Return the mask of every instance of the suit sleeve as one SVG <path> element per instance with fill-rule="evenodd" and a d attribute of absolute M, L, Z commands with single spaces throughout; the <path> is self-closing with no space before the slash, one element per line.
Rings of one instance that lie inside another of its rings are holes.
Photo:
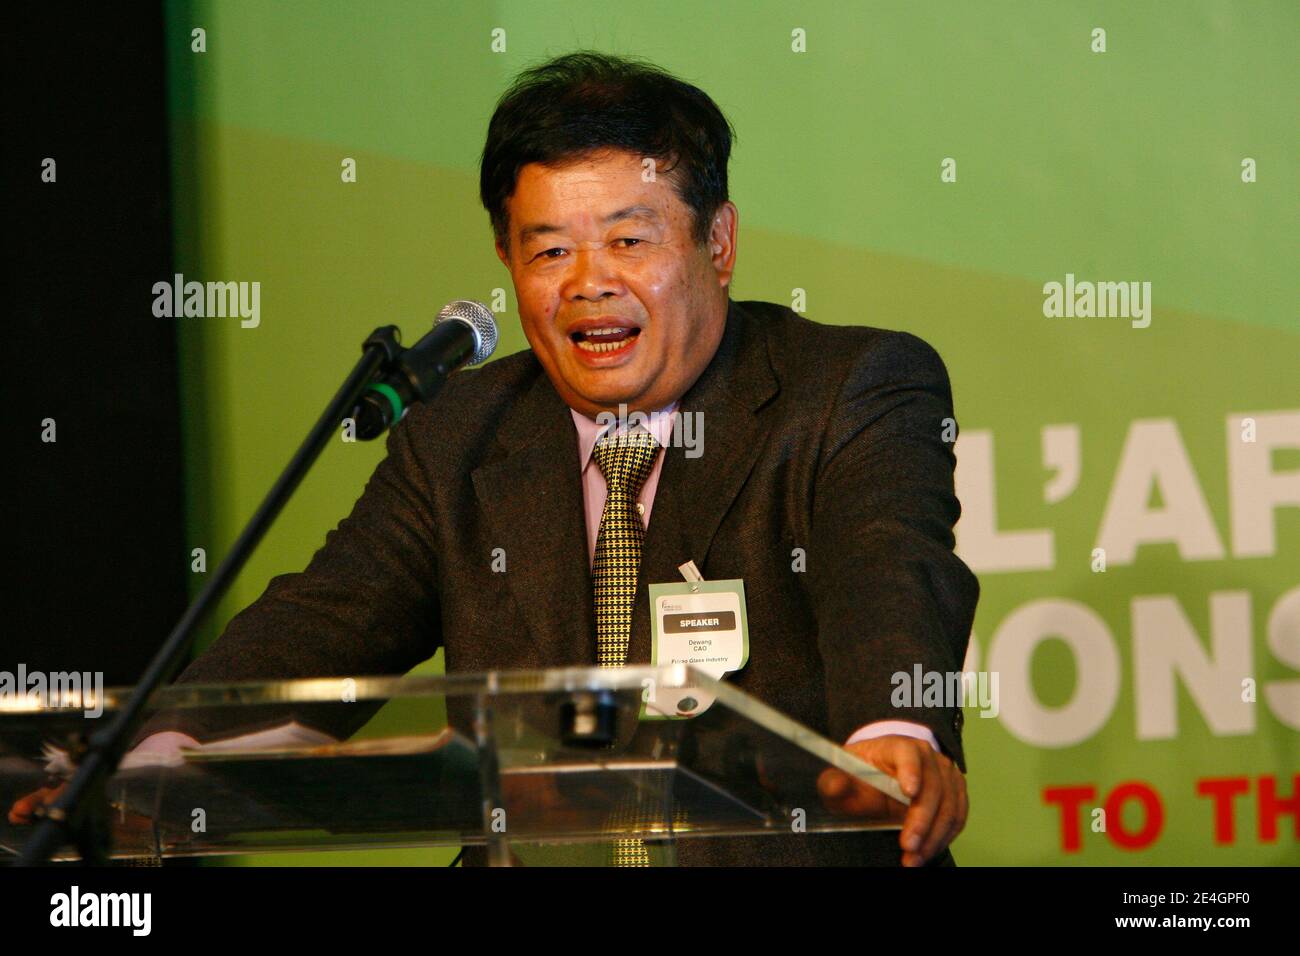
<path fill-rule="evenodd" d="M 940 356 L 920 339 L 905 333 L 886 333 L 856 359 L 839 392 L 822 441 L 813 498 L 812 540 L 808 565 L 828 697 L 830 737 L 841 741 L 864 724 L 880 720 L 907 720 L 930 728 L 943 750 L 965 772 L 960 706 L 894 706 L 895 674 L 952 673 L 962 668 L 979 591 L 978 579 L 954 553 L 953 527 L 961 511 L 954 489 L 954 427 L 944 429 L 954 413 L 948 376 Z"/>
<path fill-rule="evenodd" d="M 321 677 L 402 674 L 435 652 L 440 643 L 436 561 L 428 479 L 418 454 L 417 429 L 427 421 L 427 410 L 417 405 L 388 435 L 387 454 L 372 475 L 350 514 L 329 534 L 304 571 L 274 577 L 261 597 L 231 620 L 221 637 L 180 675 L 178 684 Z M 163 713 L 149 722 L 136 739 L 162 729 L 178 730 L 204 740 L 295 719 L 340 738 L 356 730 L 377 707 L 367 704 L 277 707 L 262 713 L 255 725 L 230 726 L 236 712 L 230 709 Z"/>

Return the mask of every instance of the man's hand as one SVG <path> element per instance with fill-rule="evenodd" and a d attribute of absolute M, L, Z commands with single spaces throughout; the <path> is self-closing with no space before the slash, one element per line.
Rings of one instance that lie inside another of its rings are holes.
<path fill-rule="evenodd" d="M 33 824 L 36 820 L 38 808 L 43 809 L 53 803 L 64 791 L 66 784 L 62 783 L 55 786 L 42 787 L 17 799 L 12 805 L 8 812 L 7 818 L 10 825 L 24 826 Z"/>
<path fill-rule="evenodd" d="M 964 827 L 968 811 L 968 799 L 964 776 L 947 756 L 936 752 L 927 742 L 906 736 L 887 735 L 847 745 L 846 749 L 895 779 L 912 802 L 907 806 L 835 768 L 828 768 L 818 778 L 818 790 L 827 808 L 833 812 L 903 822 L 900 839 L 904 866 L 919 866 L 942 852 Z"/>

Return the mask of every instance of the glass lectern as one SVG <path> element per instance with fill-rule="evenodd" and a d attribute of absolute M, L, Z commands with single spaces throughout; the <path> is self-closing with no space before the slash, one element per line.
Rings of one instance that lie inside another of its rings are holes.
<path fill-rule="evenodd" d="M 679 841 L 731 836 L 898 828 L 899 824 L 838 815 L 822 804 L 817 778 L 833 766 L 906 804 L 895 781 L 831 742 L 738 690 L 686 666 L 594 668 L 402 678 L 333 678 L 164 688 L 150 701 L 151 719 L 137 743 L 161 730 L 178 729 L 201 741 L 197 748 L 136 747 L 108 784 L 114 858 L 194 856 L 305 849 L 438 845 L 481 847 L 492 864 L 604 865 L 612 841 L 640 840 L 654 864 L 673 865 Z M 0 796 L 6 808 L 68 768 L 78 734 L 89 732 L 124 700 L 126 691 L 108 690 L 103 700 L 15 698 L 0 703 Z M 0 853 L 12 859 L 29 831 L 0 817 Z M 55 859 L 76 858 L 70 846 Z M 104 717 L 86 717 L 102 705 Z"/>

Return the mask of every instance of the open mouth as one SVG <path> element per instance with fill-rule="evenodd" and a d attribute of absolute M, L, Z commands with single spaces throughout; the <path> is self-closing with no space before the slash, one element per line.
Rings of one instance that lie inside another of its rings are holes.
<path fill-rule="evenodd" d="M 639 327 L 609 326 L 611 327 L 583 329 L 575 331 L 570 335 L 570 339 L 580 351 L 594 355 L 610 354 L 627 350 L 634 344 L 641 331 Z"/>

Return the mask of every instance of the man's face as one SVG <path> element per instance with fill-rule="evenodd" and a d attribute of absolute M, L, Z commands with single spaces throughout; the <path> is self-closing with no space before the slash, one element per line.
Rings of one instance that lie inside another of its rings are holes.
<path fill-rule="evenodd" d="M 561 397 L 572 408 L 593 418 L 601 411 L 617 412 L 618 404 L 649 413 L 676 401 L 695 382 L 715 353 L 725 326 L 728 287 L 734 266 L 736 210 L 728 201 L 714 214 L 709 240 L 702 247 L 692 239 L 692 215 L 666 174 L 645 183 L 641 158 L 625 152 L 607 152 L 557 168 L 533 163 L 521 168 L 514 194 L 508 202 L 510 249 L 496 248 L 512 276 L 525 336 Z"/>

